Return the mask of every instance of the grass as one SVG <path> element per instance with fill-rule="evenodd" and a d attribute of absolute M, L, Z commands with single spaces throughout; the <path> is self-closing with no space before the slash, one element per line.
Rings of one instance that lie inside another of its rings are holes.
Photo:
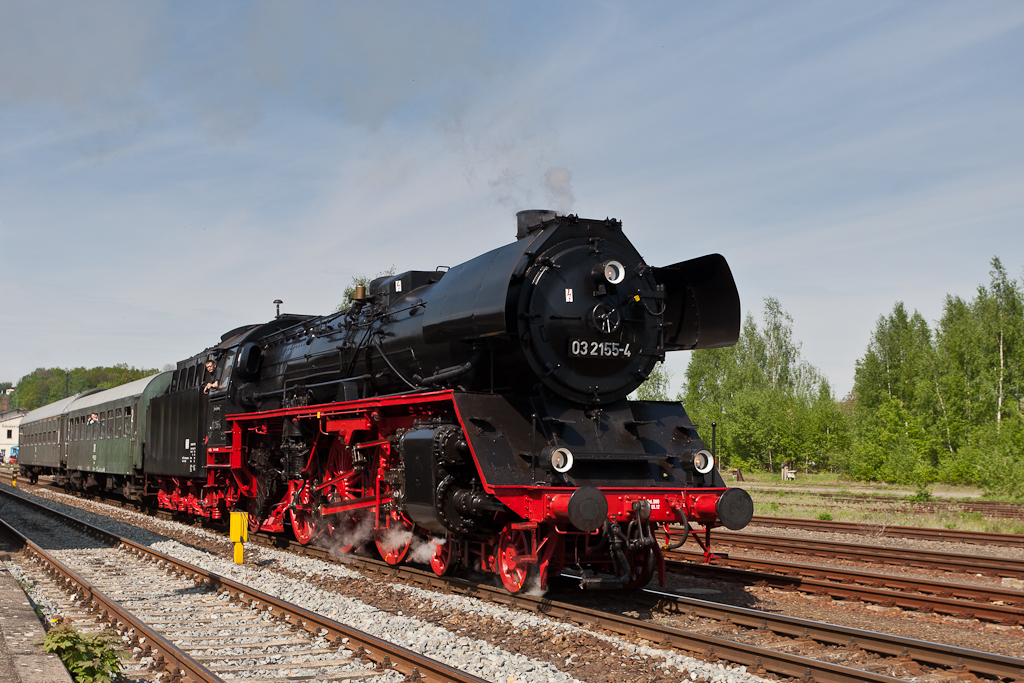
<path fill-rule="evenodd" d="M 918 509 L 908 498 L 903 501 L 865 499 L 857 501 L 831 501 L 815 493 L 783 492 L 764 490 L 755 490 L 750 492 L 754 501 L 756 515 L 813 519 L 820 519 L 867 524 L 874 526 L 915 526 L 972 531 L 1024 534 L 1024 518 L 987 518 L 979 512 L 962 512 L 955 509 L 941 509 L 931 512 Z"/>
<path fill-rule="evenodd" d="M 798 473 L 796 482 L 782 482 L 779 473 L 743 472 L 744 482 L 736 481 L 733 471 L 722 472 L 727 485 L 748 488 L 754 501 L 755 515 L 829 520 L 857 523 L 879 528 L 890 526 L 916 526 L 957 530 L 1024 534 L 1024 519 L 987 517 L 979 512 L 962 512 L 955 509 L 939 509 L 931 513 L 914 504 L 912 498 L 922 502 L 956 503 L 958 499 L 949 496 L 950 491 L 974 495 L 975 499 L 1013 501 L 1008 498 L 982 497 L 979 489 L 939 485 L 927 487 L 930 497 L 922 495 L 923 488 L 851 481 L 833 473 L 811 474 Z M 826 498 L 821 494 L 830 494 L 838 498 L 856 496 L 856 501 L 837 501 Z"/>

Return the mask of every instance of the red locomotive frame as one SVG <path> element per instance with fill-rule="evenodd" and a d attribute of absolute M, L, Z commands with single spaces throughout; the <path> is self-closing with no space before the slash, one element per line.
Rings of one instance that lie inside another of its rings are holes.
<path fill-rule="evenodd" d="M 288 524 L 299 541 L 305 544 L 322 537 L 350 537 L 360 525 L 368 528 L 382 557 L 392 565 L 406 560 L 417 529 L 403 512 L 393 472 L 402 466 L 395 444 L 396 437 L 419 421 L 441 417 L 454 418 L 464 431 L 466 425 L 450 390 L 445 390 L 226 416 L 231 435 L 229 447 L 207 448 L 206 479 L 150 478 L 160 507 L 215 519 L 221 518 L 244 498 L 255 498 L 259 481 L 247 464 L 250 449 L 280 438 L 285 419 L 316 425 L 316 434 L 302 477 L 289 480 L 287 489 L 264 519 L 250 518 L 252 531 L 283 532 Z M 608 568 L 613 562 L 606 551 L 591 546 L 603 532 L 583 533 L 570 524 L 566 507 L 573 491 L 555 487 L 490 486 L 470 445 L 471 453 L 483 489 L 521 518 L 507 521 L 501 532 L 483 541 L 455 536 L 422 540 L 433 544 L 429 562 L 436 574 L 445 575 L 458 563 L 497 573 L 509 591 L 519 592 L 533 579 L 544 590 L 550 578 L 569 565 Z M 725 488 L 601 488 L 608 504 L 608 521 L 625 525 L 638 519 L 638 507 L 650 508 L 646 523 L 663 527 L 667 542 L 681 533 L 668 525 L 684 522 L 683 539 L 689 534 L 689 521 L 702 525 L 705 539 L 695 536 L 710 561 L 710 530 L 717 520 L 716 505 Z M 646 584 L 655 568 L 664 584 L 664 557 L 657 543 L 628 554 L 632 575 L 625 588 Z M 340 540 L 339 551 L 350 551 L 353 545 Z"/>

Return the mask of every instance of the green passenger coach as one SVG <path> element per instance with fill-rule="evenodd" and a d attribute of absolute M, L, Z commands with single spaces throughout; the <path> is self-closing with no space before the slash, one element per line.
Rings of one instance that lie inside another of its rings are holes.
<path fill-rule="evenodd" d="M 62 417 L 67 407 L 83 394 L 76 395 L 41 407 L 26 414 L 19 427 L 19 463 L 30 462 L 41 467 L 58 467 L 61 462 L 61 447 L 64 441 L 66 425 Z"/>
<path fill-rule="evenodd" d="M 164 372 L 107 390 L 86 392 L 28 413 L 20 426 L 24 435 L 43 434 L 38 448 L 27 450 L 25 458 L 20 461 L 21 469 L 34 481 L 42 473 L 53 474 L 59 484 L 62 479 L 78 488 L 107 490 L 124 486 L 127 493 L 133 486 L 135 477 L 141 478 L 145 451 L 147 411 L 152 398 L 166 392 L 172 376 L 172 372 Z"/>

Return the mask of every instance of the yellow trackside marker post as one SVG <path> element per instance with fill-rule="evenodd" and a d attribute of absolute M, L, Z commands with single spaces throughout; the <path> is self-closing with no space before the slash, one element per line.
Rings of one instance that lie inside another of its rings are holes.
<path fill-rule="evenodd" d="M 12 472 L 12 479 L 11 483 L 12 487 L 17 487 L 17 469 L 13 469 Z"/>
<path fill-rule="evenodd" d="M 230 536 L 231 540 L 234 545 L 234 562 L 237 564 L 243 564 L 243 543 L 247 541 L 248 519 L 248 514 L 245 512 L 230 512 Z"/>

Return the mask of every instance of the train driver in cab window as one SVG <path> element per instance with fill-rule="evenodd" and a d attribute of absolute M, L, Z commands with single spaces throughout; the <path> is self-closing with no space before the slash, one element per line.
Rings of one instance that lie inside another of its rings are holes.
<path fill-rule="evenodd" d="M 221 389 L 221 385 L 219 379 L 219 374 L 216 360 L 211 358 L 207 360 L 205 364 L 206 374 L 204 380 L 204 393 L 208 393 Z"/>

